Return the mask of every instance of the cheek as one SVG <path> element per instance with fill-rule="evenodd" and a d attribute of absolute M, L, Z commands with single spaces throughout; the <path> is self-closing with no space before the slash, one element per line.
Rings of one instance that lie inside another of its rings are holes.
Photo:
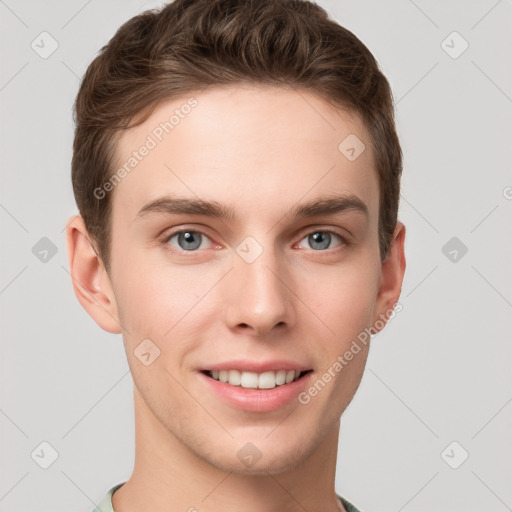
<path fill-rule="evenodd" d="M 369 328 L 372 322 L 380 276 L 378 261 L 362 257 L 356 262 L 346 262 L 327 271 L 323 270 L 323 277 L 316 273 L 314 279 L 311 274 L 303 283 L 310 294 L 304 300 L 315 313 L 308 322 L 310 328 L 314 325 L 321 325 L 321 330 L 310 330 L 316 333 L 316 339 L 312 333 L 315 343 L 309 347 L 318 356 L 317 379 L 305 392 L 301 403 L 308 404 L 323 411 L 323 417 L 327 423 L 334 422 L 350 403 L 360 383 L 366 363 L 370 344 Z"/>
<path fill-rule="evenodd" d="M 118 310 L 122 324 L 125 329 L 125 344 L 132 349 L 145 338 L 153 339 L 161 351 L 167 351 L 172 347 L 173 352 L 183 349 L 177 341 L 186 338 L 183 331 L 191 328 L 191 319 L 195 317 L 200 310 L 204 310 L 206 303 L 201 301 L 218 280 L 216 272 L 207 266 L 183 265 L 171 265 L 164 257 L 150 258 L 142 253 L 137 256 L 117 263 L 116 285 L 115 287 Z"/>
<path fill-rule="evenodd" d="M 297 294 L 317 317 L 329 328 L 325 332 L 330 332 L 337 343 L 343 343 L 355 336 L 371 324 L 377 295 L 380 276 L 380 268 L 377 262 L 361 254 L 360 258 L 351 258 L 336 265 L 323 267 L 319 264 L 309 272 L 301 272 L 301 285 Z"/>

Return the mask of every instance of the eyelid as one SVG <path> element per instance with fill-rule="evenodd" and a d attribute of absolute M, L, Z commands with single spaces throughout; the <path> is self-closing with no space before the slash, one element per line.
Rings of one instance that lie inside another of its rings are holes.
<path fill-rule="evenodd" d="M 317 224 L 312 224 L 300 229 L 299 234 L 303 233 L 305 235 L 317 232 L 328 232 L 336 234 L 342 237 L 347 236 L 342 234 L 342 231 L 349 233 L 348 232 L 339 227 L 335 227 L 327 225 Z"/>

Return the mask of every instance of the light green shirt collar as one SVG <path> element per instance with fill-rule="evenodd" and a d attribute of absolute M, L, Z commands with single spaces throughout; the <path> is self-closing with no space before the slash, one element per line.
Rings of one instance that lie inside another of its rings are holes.
<path fill-rule="evenodd" d="M 121 483 L 116 485 L 109 490 L 103 499 L 99 504 L 92 512 L 113 512 L 112 500 L 112 496 L 115 491 L 126 482 Z"/>
<path fill-rule="evenodd" d="M 121 483 L 116 485 L 109 490 L 103 499 L 98 506 L 91 512 L 113 512 L 112 500 L 112 496 L 115 491 L 126 482 Z M 356 507 L 347 501 L 341 496 L 337 495 L 340 500 L 344 506 L 347 512 L 360 512 Z"/>

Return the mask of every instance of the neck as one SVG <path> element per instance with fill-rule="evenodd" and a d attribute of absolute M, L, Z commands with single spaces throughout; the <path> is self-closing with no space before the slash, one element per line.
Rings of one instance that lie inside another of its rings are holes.
<path fill-rule="evenodd" d="M 335 494 L 335 477 L 339 429 L 339 420 L 312 453 L 307 456 L 297 465 L 285 471 L 277 473 L 266 471 L 258 474 L 250 473 L 241 474 L 219 468 L 194 453 L 155 418 L 135 387 L 134 389 L 135 417 L 135 442 L 136 450 L 134 468 L 130 479 L 113 494 L 112 503 L 115 512 L 133 512 L 141 510 L 150 510 L 157 512 L 221 510 L 225 512 L 269 512 L 277 510 L 284 512 L 303 512 L 307 510 L 321 510 L 325 512 L 345 511 Z"/>

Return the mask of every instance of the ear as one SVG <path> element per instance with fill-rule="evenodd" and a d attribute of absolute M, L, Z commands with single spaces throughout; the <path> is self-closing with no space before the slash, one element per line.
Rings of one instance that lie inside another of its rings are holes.
<path fill-rule="evenodd" d="M 372 334 L 380 332 L 384 327 L 392 314 L 396 304 L 399 300 L 406 264 L 404 248 L 405 235 L 406 229 L 403 223 L 397 222 L 390 244 L 387 256 L 382 263 L 380 284 L 377 297 L 374 317 L 371 330 Z"/>
<path fill-rule="evenodd" d="M 103 262 L 97 254 L 81 216 L 77 215 L 70 218 L 67 223 L 66 234 L 69 268 L 76 297 L 82 306 L 101 328 L 108 332 L 116 334 L 122 333 L 122 328 L 119 320 L 117 304 L 110 279 L 104 267 Z"/>

